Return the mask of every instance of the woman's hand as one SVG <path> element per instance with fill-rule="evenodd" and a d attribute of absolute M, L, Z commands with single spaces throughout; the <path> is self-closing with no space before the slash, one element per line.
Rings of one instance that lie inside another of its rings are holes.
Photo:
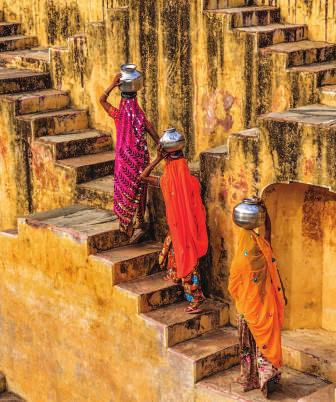
<path fill-rule="evenodd" d="M 166 158 L 167 156 L 168 158 L 168 153 L 164 150 L 161 144 L 159 144 L 157 148 L 157 160 L 161 161 L 161 160 Z"/>
<path fill-rule="evenodd" d="M 118 73 L 113 79 L 111 86 L 114 88 L 120 85 L 121 73 Z"/>

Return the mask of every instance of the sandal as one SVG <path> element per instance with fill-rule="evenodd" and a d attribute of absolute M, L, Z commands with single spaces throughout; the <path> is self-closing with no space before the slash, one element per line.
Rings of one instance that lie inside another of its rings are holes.
<path fill-rule="evenodd" d="M 129 241 L 129 244 L 134 244 L 139 243 L 146 234 L 142 229 L 135 229 Z"/>
<path fill-rule="evenodd" d="M 192 305 L 188 306 L 185 310 L 185 312 L 189 313 L 190 314 L 195 314 L 200 313 L 202 312 L 202 308 L 201 310 L 198 306 L 190 306 Z"/>

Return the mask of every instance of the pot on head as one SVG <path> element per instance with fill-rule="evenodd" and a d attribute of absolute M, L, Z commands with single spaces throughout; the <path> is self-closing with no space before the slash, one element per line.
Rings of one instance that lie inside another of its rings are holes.
<path fill-rule="evenodd" d="M 266 215 L 266 210 L 265 206 L 261 204 L 259 200 L 255 198 L 247 198 L 233 208 L 233 221 L 239 226 L 245 229 L 251 230 L 257 228 L 261 226 L 265 223 Z"/>
<path fill-rule="evenodd" d="M 136 65 L 134 64 L 124 64 L 120 66 L 121 71 L 121 75 L 119 88 L 121 92 L 129 93 L 136 92 L 142 88 L 143 86 L 143 74 L 140 72 L 136 70 Z"/>
<path fill-rule="evenodd" d="M 170 128 L 166 130 L 165 130 L 160 140 L 160 144 L 165 151 L 170 153 L 178 151 L 180 151 L 184 148 L 185 144 L 185 137 L 174 128 Z"/>

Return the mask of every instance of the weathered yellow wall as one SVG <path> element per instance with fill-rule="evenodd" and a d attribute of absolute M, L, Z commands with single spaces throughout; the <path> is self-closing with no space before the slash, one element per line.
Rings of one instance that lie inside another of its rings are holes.
<path fill-rule="evenodd" d="M 29 213 L 29 201 L 27 181 L 27 172 L 29 168 L 26 164 L 26 160 L 22 156 L 27 146 L 25 139 L 20 137 L 19 133 L 16 133 L 14 118 L 15 112 L 15 107 L 13 103 L 4 101 L 0 103 L 0 196 L 0 203 L 2 211 L 0 215 L 0 228 L 13 228 L 16 222 L 18 211 L 23 214 Z"/>
<path fill-rule="evenodd" d="M 226 16 L 203 13 L 201 0 L 191 2 L 186 0 L 175 1 L 149 0 L 142 2 L 133 0 L 127 1 L 53 1 L 13 2 L 2 0 L 6 19 L 21 21 L 27 33 L 37 35 L 41 45 L 63 45 L 52 50 L 52 73 L 55 87 L 70 90 L 75 106 L 89 106 L 92 126 L 113 132 L 113 123 L 104 113 L 97 100 L 122 63 L 128 60 L 136 63 L 145 75 L 145 87 L 139 94 L 142 105 L 159 131 L 174 125 L 187 135 L 187 153 L 190 158 L 196 157 L 203 150 L 223 143 L 230 133 L 249 124 L 252 92 L 250 82 L 235 77 L 246 78 L 245 61 L 248 54 L 244 37 L 227 31 Z M 118 104 L 118 96 L 112 96 L 113 103 Z M 129 3 L 129 7 L 119 8 Z"/>
<path fill-rule="evenodd" d="M 335 159 L 332 142 L 332 136 L 317 126 L 304 125 L 296 123 L 271 120 L 260 120 L 261 130 L 247 130 L 230 136 L 228 148 L 224 146 L 204 152 L 201 157 L 201 178 L 203 183 L 210 238 L 210 246 L 205 274 L 209 291 L 213 296 L 228 298 L 227 284 L 231 262 L 235 251 L 236 239 L 236 232 L 232 217 L 232 209 L 242 198 L 255 194 L 262 195 L 265 189 L 274 183 L 302 182 L 321 187 L 329 187 L 336 194 L 336 178 L 334 173 Z M 296 265 L 302 260 L 301 268 L 309 265 L 308 261 L 318 263 L 321 252 L 325 255 L 323 271 L 312 270 L 311 278 L 307 277 L 306 295 L 316 297 L 312 304 L 302 301 L 299 296 L 304 295 L 298 283 L 302 270 L 297 271 L 299 276 L 289 277 L 288 299 L 294 301 L 287 309 L 287 324 L 289 328 L 322 326 L 329 329 L 335 328 L 335 306 L 331 298 L 335 281 L 332 277 L 333 256 L 335 251 L 331 235 L 335 230 L 330 218 L 335 209 L 335 195 L 324 196 L 331 201 L 324 204 L 317 196 L 303 202 L 305 193 L 301 191 L 295 199 L 285 195 L 278 201 L 279 209 L 282 201 L 287 200 L 283 208 L 290 211 L 288 215 L 293 218 L 293 225 L 288 225 L 288 234 L 285 228 L 280 228 L 280 218 L 275 214 L 274 218 L 277 222 L 274 229 L 274 235 L 280 237 L 277 255 L 284 255 L 284 263 L 280 266 L 285 266 L 290 263 Z M 301 239 L 300 210 L 309 207 L 312 212 L 304 210 L 313 220 L 315 208 L 321 215 L 320 228 L 323 228 L 323 237 L 316 243 L 307 233 L 311 227 L 305 226 L 306 233 Z M 299 246 L 292 249 L 293 256 L 286 256 L 286 241 L 293 243 L 297 237 Z M 317 164 L 319 152 L 323 155 L 329 154 L 330 158 L 324 158 Z M 318 137 L 321 141 L 319 146 L 314 139 Z M 232 310 L 232 322 L 234 322 L 234 310 Z M 308 255 L 302 255 L 307 248 Z M 318 249 L 315 254 L 314 247 Z"/>
<path fill-rule="evenodd" d="M 190 158 L 197 157 L 200 152 L 210 147 L 222 144 L 232 132 L 255 125 L 255 107 L 257 94 L 253 89 L 257 82 L 254 59 L 256 54 L 255 44 L 244 35 L 227 31 L 226 17 L 219 14 L 203 13 L 201 0 L 191 2 L 186 0 L 148 0 L 139 2 L 135 0 L 53 0 L 15 1 L 1 0 L 0 5 L 7 19 L 21 21 L 27 33 L 35 34 L 42 45 L 65 45 L 67 49 L 55 49 L 52 53 L 54 82 L 57 87 L 71 90 L 71 95 L 76 106 L 89 106 L 93 126 L 113 132 L 113 124 L 100 107 L 97 99 L 118 70 L 120 64 L 128 60 L 133 60 L 146 75 L 145 87 L 140 94 L 142 105 L 159 131 L 173 125 L 185 132 L 188 139 L 187 151 Z M 334 7 L 332 2 L 317 0 L 309 2 L 280 0 L 276 3 L 280 8 L 284 21 L 308 24 L 310 39 L 335 41 Z M 284 105 L 289 107 L 288 98 L 290 94 L 282 94 L 287 100 Z M 112 100 L 117 104 L 118 100 L 115 95 Z"/>
<path fill-rule="evenodd" d="M 181 362 L 167 356 L 167 350 L 157 329 L 144 321 L 137 312 L 138 301 L 127 292 L 112 286 L 112 273 L 110 267 L 87 257 L 87 247 L 45 228 L 34 228 L 21 223 L 19 227 L 19 237 L 0 235 L 0 299 L 0 369 L 6 373 L 9 385 L 29 401 L 58 402 L 72 402 L 97 401 L 101 402 L 152 401 L 172 401 L 191 402 L 196 400 L 197 393 L 190 375 L 181 368 Z"/>
<path fill-rule="evenodd" d="M 336 244 L 331 235 L 336 230 L 335 223 L 331 217 L 335 217 L 336 199 L 336 194 L 322 188 L 300 184 L 282 184 L 269 186 L 265 193 L 265 200 L 272 220 L 272 245 L 288 292 L 287 325 L 292 328 L 323 328 L 336 331 L 335 273 L 333 269 L 336 250 Z"/>

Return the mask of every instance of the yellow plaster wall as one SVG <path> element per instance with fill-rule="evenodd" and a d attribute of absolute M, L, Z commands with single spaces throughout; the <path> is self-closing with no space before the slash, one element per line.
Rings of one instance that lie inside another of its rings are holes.
<path fill-rule="evenodd" d="M 0 215 L 0 228 L 5 229 L 14 228 L 18 214 L 26 214 L 29 210 L 29 201 L 27 181 L 27 166 L 24 156 L 27 144 L 16 130 L 14 119 L 15 111 L 15 107 L 13 103 L 2 101 L 0 104 L 0 192 L 0 203 L 2 212 Z"/>
<path fill-rule="evenodd" d="M 181 367 L 181 362 L 169 357 L 157 328 L 145 322 L 137 312 L 137 300 L 127 292 L 112 286 L 112 268 L 88 257 L 85 243 L 81 244 L 47 229 L 31 227 L 21 222 L 18 236 L 0 235 L 0 275 L 2 279 L 0 283 L 0 370 L 5 372 L 9 385 L 29 401 L 58 402 L 90 401 L 111 402 L 139 401 L 144 402 L 165 401 L 192 402 L 196 397 L 191 368 L 188 372 Z"/>
<path fill-rule="evenodd" d="M 308 327 L 321 327 L 335 330 L 334 305 L 332 299 L 334 288 L 333 258 L 335 250 L 332 238 L 335 229 L 331 216 L 335 208 L 336 192 L 335 174 L 333 169 L 335 156 L 330 132 L 316 126 L 272 120 L 260 120 L 260 130 L 248 130 L 232 135 L 229 141 L 229 147 L 224 146 L 204 152 L 201 156 L 201 178 L 203 185 L 210 239 L 210 245 L 205 273 L 208 292 L 215 297 L 228 298 L 227 284 L 232 258 L 235 252 L 236 238 L 235 226 L 232 221 L 232 209 L 242 198 L 256 194 L 260 195 L 273 183 L 303 182 L 319 188 L 330 187 L 331 191 L 328 196 L 316 195 L 301 191 L 282 193 L 278 201 L 274 202 L 283 213 L 274 216 L 275 223 L 274 234 L 279 237 L 279 249 L 277 253 L 284 256 L 282 266 L 292 265 L 309 266 L 320 263 L 320 255 L 324 256 L 323 270 L 310 269 L 312 275 L 304 277 L 305 291 L 301 290 L 301 282 L 302 268 L 288 276 L 288 298 L 293 301 L 287 308 L 287 328 Z M 315 230 L 322 236 L 317 239 L 308 233 Z M 307 223 L 302 237 L 301 221 Z M 231 322 L 235 322 L 234 309 L 231 309 Z M 316 220 L 310 225 L 308 217 Z M 315 138 L 320 138 L 320 146 L 316 143 Z M 291 245 L 297 240 L 298 248 Z M 303 296 L 313 300 L 304 300 Z"/>
<path fill-rule="evenodd" d="M 335 286 L 334 259 L 336 251 L 336 244 L 332 239 L 331 233 L 335 233 L 335 224 L 331 218 L 335 214 L 336 194 L 322 188 L 300 184 L 277 184 L 269 187 L 264 194 L 267 207 L 270 213 L 272 224 L 272 242 L 275 255 L 278 260 L 280 269 L 288 292 L 287 321 L 287 326 L 291 328 L 323 328 L 336 331 L 336 305 L 334 296 Z"/>
<path fill-rule="evenodd" d="M 231 133 L 246 126 L 246 109 L 251 103 L 251 82 L 246 83 L 245 60 L 247 52 L 244 37 L 227 31 L 227 22 L 224 16 L 203 12 L 202 1 L 147 0 L 143 2 L 132 0 L 92 0 L 85 2 L 73 0 L 53 0 L 15 1 L 1 0 L 6 19 L 21 21 L 26 32 L 37 36 L 42 46 L 57 45 L 51 52 L 52 64 L 52 74 L 55 87 L 70 90 L 74 105 L 89 107 L 92 125 L 97 128 L 113 132 L 113 122 L 104 113 L 97 100 L 123 62 L 133 60 L 145 74 L 145 87 L 139 94 L 140 102 L 155 126 L 161 131 L 169 126 L 175 126 L 187 135 L 187 153 L 191 159 L 196 158 L 201 151 L 224 142 Z M 112 103 L 119 104 L 118 96 L 111 96 Z"/>

